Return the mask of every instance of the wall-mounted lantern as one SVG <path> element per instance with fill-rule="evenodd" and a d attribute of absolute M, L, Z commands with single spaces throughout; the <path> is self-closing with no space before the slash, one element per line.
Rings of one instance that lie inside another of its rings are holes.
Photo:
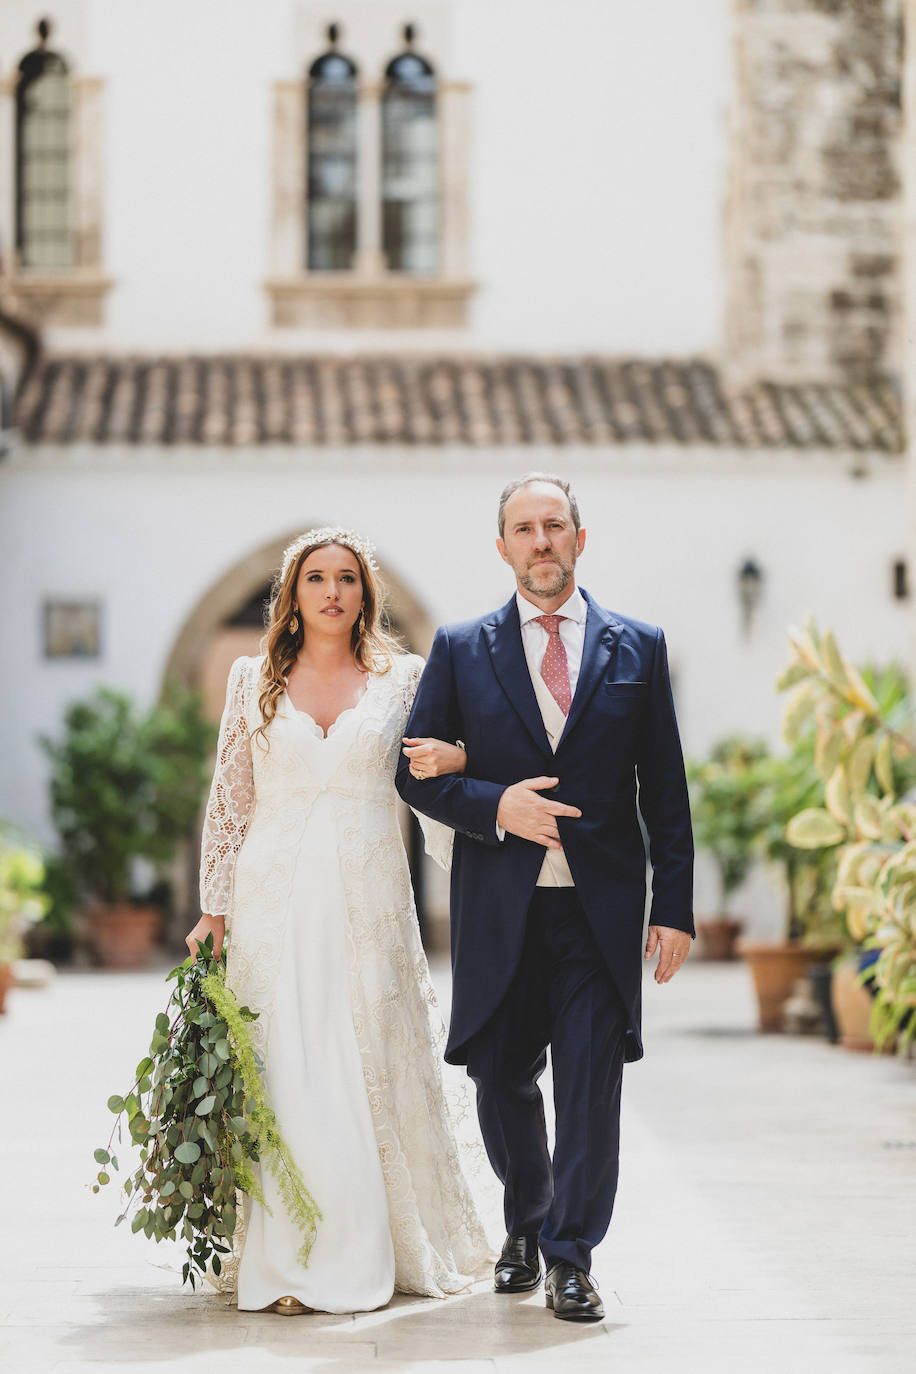
<path fill-rule="evenodd" d="M 753 617 L 761 599 L 763 587 L 764 573 L 754 558 L 746 558 L 737 573 L 737 586 L 744 633 L 749 634 Z"/>
<path fill-rule="evenodd" d="M 892 565 L 892 593 L 895 600 L 908 600 L 910 593 L 909 585 L 908 566 L 907 561 L 903 559 L 896 559 Z"/>

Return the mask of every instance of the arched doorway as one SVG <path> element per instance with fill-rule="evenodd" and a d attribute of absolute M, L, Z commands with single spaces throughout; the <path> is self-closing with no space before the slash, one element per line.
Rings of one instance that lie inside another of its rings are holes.
<path fill-rule="evenodd" d="M 230 664 L 241 655 L 257 655 L 264 628 L 264 615 L 273 578 L 282 561 L 283 550 L 300 531 L 293 531 L 252 551 L 233 562 L 196 602 L 176 637 L 163 674 L 163 682 L 173 678 L 201 692 L 208 717 L 217 723 L 221 716 Z M 403 806 L 401 819 L 424 941 L 430 949 L 447 946 L 448 891 L 446 878 L 425 855 L 418 823 L 411 812 Z M 390 625 L 410 652 L 426 653 L 436 626 L 418 599 L 397 575 L 381 564 L 381 577 L 387 592 L 387 612 Z M 199 831 L 190 845 L 185 898 L 176 905 L 190 915 L 196 910 L 196 877 Z M 184 935 L 184 914 L 176 920 L 176 937 Z"/>
<path fill-rule="evenodd" d="M 178 633 L 164 670 L 163 679 L 174 678 L 203 692 L 209 707 L 216 702 L 210 713 L 217 720 L 222 707 L 226 678 L 231 662 L 241 654 L 256 654 L 263 630 L 263 613 L 272 579 L 280 565 L 284 549 L 300 531 L 293 531 L 260 547 L 233 562 L 201 596 Z M 382 564 L 381 574 L 386 590 L 390 622 L 410 652 L 426 654 L 436 626 L 412 591 L 396 574 Z"/>

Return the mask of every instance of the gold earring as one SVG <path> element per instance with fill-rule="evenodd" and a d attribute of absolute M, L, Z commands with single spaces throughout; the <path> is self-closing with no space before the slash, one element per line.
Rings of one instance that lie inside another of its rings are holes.
<path fill-rule="evenodd" d="M 365 621 L 364 608 L 361 607 L 357 620 L 356 625 L 357 634 L 360 635 L 364 632 L 365 626 Z"/>
<path fill-rule="evenodd" d="M 294 612 L 288 624 L 289 633 L 294 636 L 298 633 L 299 627 L 299 621 L 295 612 Z"/>

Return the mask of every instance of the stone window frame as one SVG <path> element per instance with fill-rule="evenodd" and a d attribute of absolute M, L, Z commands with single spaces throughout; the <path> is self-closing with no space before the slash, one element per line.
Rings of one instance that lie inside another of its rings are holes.
<path fill-rule="evenodd" d="M 0 241 L 4 255 L 3 270 L 10 295 L 36 325 L 98 327 L 104 323 L 104 302 L 114 282 L 103 272 L 102 247 L 102 141 L 104 83 L 101 78 L 77 74 L 70 53 L 64 55 L 70 72 L 71 94 L 71 226 L 73 241 L 73 266 L 58 272 L 21 268 L 16 255 L 16 92 L 19 78 L 17 54 L 13 68 L 0 76 L 0 164 L 9 170 L 0 179 Z"/>
<path fill-rule="evenodd" d="M 477 286 L 468 274 L 468 161 L 470 84 L 439 78 L 437 93 L 440 142 L 440 272 L 428 277 L 389 271 L 382 252 L 381 189 L 381 102 L 385 79 L 358 79 L 358 223 L 355 262 L 352 271 L 320 272 L 306 269 L 307 67 L 304 61 L 302 79 L 276 81 L 273 86 L 272 137 L 273 148 L 270 271 L 264 285 L 270 304 L 270 323 L 277 328 L 375 329 L 400 328 L 462 328 L 468 324 L 468 306 Z"/>

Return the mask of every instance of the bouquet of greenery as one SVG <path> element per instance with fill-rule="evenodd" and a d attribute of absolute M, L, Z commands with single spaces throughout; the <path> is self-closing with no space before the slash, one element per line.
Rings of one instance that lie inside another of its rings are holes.
<path fill-rule="evenodd" d="M 304 1238 L 297 1258 L 306 1266 L 321 1215 L 280 1133 L 261 1076 L 262 1067 L 247 1027 L 258 1015 L 238 1003 L 225 981 L 225 956 L 213 958 L 213 936 L 198 945 L 198 960 L 187 960 L 167 976 L 176 984 L 165 1011 L 158 1014 L 148 1056 L 137 1065 L 135 1082 L 126 1096 L 112 1095 L 107 1105 L 117 1118 L 106 1148 L 95 1150 L 95 1160 L 101 1167 L 92 1186 L 95 1193 L 111 1181 L 108 1169 L 120 1170 L 112 1145 L 122 1142 L 125 1122 L 131 1143 L 140 1147 L 140 1167 L 124 1181 L 125 1206 L 115 1225 L 131 1217 L 131 1231 L 159 1241 L 184 1239 L 188 1257 L 181 1274 L 194 1288 L 209 1266 L 218 1277 L 237 1226 L 236 1189 L 266 1205 L 253 1166 L 259 1162 L 271 1171 L 288 1214 Z"/>

